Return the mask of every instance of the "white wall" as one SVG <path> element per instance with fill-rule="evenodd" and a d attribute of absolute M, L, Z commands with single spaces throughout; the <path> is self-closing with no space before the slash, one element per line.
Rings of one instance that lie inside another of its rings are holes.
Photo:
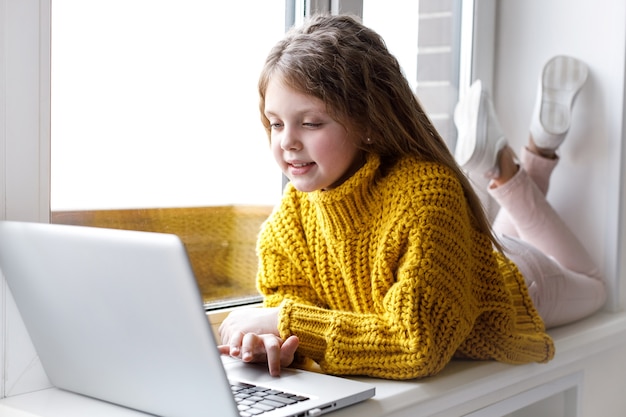
<path fill-rule="evenodd" d="M 503 127 L 517 150 L 527 141 L 529 124 L 536 96 L 539 74 L 545 62 L 554 55 L 563 54 L 574 56 L 586 62 L 590 70 L 590 77 L 577 98 L 570 133 L 560 149 L 561 162 L 554 174 L 549 198 L 598 262 L 609 280 L 615 281 L 619 273 L 619 234 L 625 232 L 619 228 L 621 223 L 620 196 L 625 180 L 621 177 L 620 164 L 623 159 L 624 74 L 626 27 L 626 2 L 619 0 L 499 0 L 497 6 L 494 79 L 493 83 L 495 105 Z M 624 296 L 619 297 L 616 284 L 609 305 L 613 310 L 623 306 Z"/>

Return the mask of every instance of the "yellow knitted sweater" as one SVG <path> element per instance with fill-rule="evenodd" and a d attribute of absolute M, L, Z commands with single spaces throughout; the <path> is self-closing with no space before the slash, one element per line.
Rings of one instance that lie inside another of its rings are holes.
<path fill-rule="evenodd" d="M 382 179 L 378 172 L 380 159 L 369 155 L 366 164 L 345 183 L 333 190 L 302 193 L 288 185 L 281 203 L 264 224 L 258 243 L 260 266 L 257 283 L 267 307 L 280 306 L 279 329 L 281 336 L 297 335 L 300 340 L 298 354 L 316 361 L 325 373 L 365 375 L 393 379 L 407 379 L 437 374 L 454 357 L 496 360 L 514 364 L 549 361 L 554 355 L 554 346 L 528 295 L 523 278 L 515 265 L 493 249 L 487 237 L 472 227 L 462 188 L 452 172 L 443 166 L 410 158 L 401 159 Z"/>

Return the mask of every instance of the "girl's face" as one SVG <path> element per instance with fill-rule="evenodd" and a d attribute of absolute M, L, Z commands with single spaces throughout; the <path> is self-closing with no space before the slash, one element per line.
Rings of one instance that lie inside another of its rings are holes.
<path fill-rule="evenodd" d="M 330 189 L 339 186 L 362 166 L 365 160 L 363 151 L 357 148 L 344 126 L 329 116 L 323 101 L 315 97 L 301 93 L 291 88 L 275 77 L 269 83 L 266 91 L 264 113 L 270 123 L 270 139 L 273 156 L 283 172 L 299 191 L 307 192 Z"/>

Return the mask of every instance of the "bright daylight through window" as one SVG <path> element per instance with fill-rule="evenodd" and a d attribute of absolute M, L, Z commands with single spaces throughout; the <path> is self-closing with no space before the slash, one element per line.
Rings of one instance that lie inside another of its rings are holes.
<path fill-rule="evenodd" d="M 285 27 L 285 5 L 284 1 L 248 2 L 243 9 L 240 2 L 210 2 L 201 0 L 52 0 L 52 126 L 51 219 L 55 222 L 177 233 L 184 241 L 206 301 L 256 294 L 254 279 L 257 264 L 254 249 L 256 231 L 281 195 L 281 175 L 271 157 L 266 136 L 259 119 L 258 100 L 256 85 L 261 66 L 271 46 L 283 35 Z"/>

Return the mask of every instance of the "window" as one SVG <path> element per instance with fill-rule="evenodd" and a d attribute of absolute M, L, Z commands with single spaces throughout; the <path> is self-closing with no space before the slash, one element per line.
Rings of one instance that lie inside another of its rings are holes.
<path fill-rule="evenodd" d="M 363 21 L 377 31 L 383 36 L 391 51 L 399 60 L 409 81 L 436 128 L 451 148 L 456 143 L 456 131 L 452 116 L 459 95 L 461 50 L 460 35 L 462 9 L 460 0 L 422 0 L 418 1 L 404 0 L 394 0 L 390 2 L 382 2 L 375 0 L 363 0 Z"/>
<path fill-rule="evenodd" d="M 240 2 L 209 2 L 201 0 L 52 0 L 51 63 L 52 67 L 51 136 L 52 144 L 51 211 L 247 204 L 273 204 L 280 196 L 280 174 L 267 151 L 267 140 L 259 119 L 256 83 L 267 52 L 282 35 L 285 27 L 285 3 L 280 1 L 266 2 L 247 2 L 243 11 Z"/>
<path fill-rule="evenodd" d="M 281 176 L 267 149 L 267 138 L 259 120 L 256 80 L 268 51 L 298 15 L 314 12 L 298 2 L 248 2 L 243 11 L 239 2 L 176 1 L 176 8 L 170 0 L 51 0 L 51 164 L 50 217 L 52 222 L 174 233 L 180 236 L 186 246 L 206 303 L 220 306 L 257 300 L 255 242 L 260 225 L 281 196 Z M 453 140 L 452 111 L 458 92 L 459 23 L 460 1 L 396 0 L 392 3 L 367 0 L 360 3 L 364 23 L 378 31 L 385 39 L 442 135 Z M 242 32 L 255 34 L 241 37 Z"/>
<path fill-rule="evenodd" d="M 180 236 L 185 244 L 206 302 L 256 295 L 255 280 L 256 267 L 255 242 L 258 229 L 281 194 L 281 174 L 270 155 L 266 134 L 259 120 L 257 80 L 266 55 L 285 30 L 286 6 L 284 1 L 260 2 L 219 2 L 197 0 L 51 0 L 51 222 L 174 233 Z"/>

